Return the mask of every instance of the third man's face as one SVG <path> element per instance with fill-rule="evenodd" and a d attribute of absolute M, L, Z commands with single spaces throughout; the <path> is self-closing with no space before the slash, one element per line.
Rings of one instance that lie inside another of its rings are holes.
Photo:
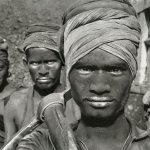
<path fill-rule="evenodd" d="M 8 76 L 8 65 L 7 65 L 2 61 L 0 61 L 0 85 L 1 87 L 6 80 Z"/>
<path fill-rule="evenodd" d="M 120 111 L 123 110 L 129 95 L 130 88 L 132 81 L 132 76 L 129 69 L 128 65 L 124 61 L 117 57 L 107 52 L 97 49 L 95 49 L 95 50 L 85 56 L 78 61 L 73 67 L 69 74 L 69 79 L 71 87 L 71 92 L 74 99 L 79 106 L 81 110 L 82 115 L 89 117 L 100 118 L 106 118 L 114 116 L 117 116 Z"/>
<path fill-rule="evenodd" d="M 52 90 L 53 86 L 59 82 L 61 70 L 61 62 L 59 58 L 54 51 L 43 48 L 32 48 L 34 49 L 30 49 L 29 48 L 27 61 L 28 65 L 29 71 L 33 81 L 38 89 L 45 90 Z"/>

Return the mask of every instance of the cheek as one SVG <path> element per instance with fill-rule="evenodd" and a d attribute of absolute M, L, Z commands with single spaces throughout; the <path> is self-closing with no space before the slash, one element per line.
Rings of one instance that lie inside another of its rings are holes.
<path fill-rule="evenodd" d="M 121 101 L 119 102 L 125 103 L 126 103 L 126 102 L 128 98 L 131 85 L 132 81 L 132 78 L 129 76 L 124 76 L 126 77 L 119 78 L 118 77 L 116 81 L 115 78 L 113 81 L 112 79 L 111 86 L 111 90 L 112 96 L 113 94 L 115 98 L 119 100 Z"/>
<path fill-rule="evenodd" d="M 55 63 L 53 66 L 49 67 L 49 73 L 52 74 L 54 77 L 57 76 L 55 77 L 60 76 L 61 68 L 61 64 L 59 63 Z"/>
<path fill-rule="evenodd" d="M 73 97 L 76 101 L 79 101 L 85 94 L 86 93 L 88 92 L 89 85 L 89 81 L 90 79 L 86 77 L 84 77 L 84 78 L 79 75 L 79 74 L 74 71 L 72 71 L 69 76 L 69 80 L 71 88 L 71 92 Z"/>
<path fill-rule="evenodd" d="M 34 81 L 37 75 L 38 77 L 38 67 L 33 67 L 29 66 L 29 71 L 31 76 Z"/>

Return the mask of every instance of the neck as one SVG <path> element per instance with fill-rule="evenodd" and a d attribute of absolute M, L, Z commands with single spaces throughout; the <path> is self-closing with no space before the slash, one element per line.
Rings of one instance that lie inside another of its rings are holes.
<path fill-rule="evenodd" d="M 100 140 L 101 139 L 115 140 L 114 139 L 121 141 L 120 140 L 124 141 L 127 137 L 129 133 L 129 126 L 128 122 L 125 117 L 124 113 L 122 113 L 116 118 L 110 119 L 97 119 L 99 120 L 94 119 L 90 119 L 82 116 L 81 121 L 78 126 L 76 134 L 80 137 L 83 138 L 88 139 L 95 138 Z"/>
<path fill-rule="evenodd" d="M 55 84 L 53 87 L 52 87 L 49 89 L 41 89 L 35 86 L 34 87 L 35 92 L 41 97 L 44 97 L 48 95 L 49 94 L 53 93 L 60 85 L 60 83 Z"/>

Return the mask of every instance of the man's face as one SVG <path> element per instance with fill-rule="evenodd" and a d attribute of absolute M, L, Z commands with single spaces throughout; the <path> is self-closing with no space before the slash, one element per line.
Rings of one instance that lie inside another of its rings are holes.
<path fill-rule="evenodd" d="M 0 61 L 0 88 L 2 85 L 6 80 L 8 76 L 8 67 L 4 62 Z"/>
<path fill-rule="evenodd" d="M 144 113 L 146 120 L 150 120 L 150 105 L 148 104 L 144 104 Z"/>
<path fill-rule="evenodd" d="M 33 49 L 29 49 L 27 59 L 28 66 L 30 74 L 35 85 L 38 89 L 45 90 L 53 90 L 50 88 L 52 88 L 59 82 L 61 70 L 61 62 L 59 58 L 54 51 L 49 50 L 45 48 L 31 48 Z"/>
<path fill-rule="evenodd" d="M 101 50 L 97 49 L 95 49 L 95 50 L 88 54 L 84 57 L 79 60 L 73 67 L 69 74 L 69 79 L 71 87 L 71 92 L 74 99 L 79 106 L 81 110 L 82 115 L 87 116 L 85 117 L 99 118 L 103 119 L 104 118 L 108 118 L 117 116 L 121 110 L 123 110 L 129 95 L 130 88 L 132 81 L 132 76 L 129 69 L 127 64 L 124 61 L 117 57 L 111 54 Z"/>

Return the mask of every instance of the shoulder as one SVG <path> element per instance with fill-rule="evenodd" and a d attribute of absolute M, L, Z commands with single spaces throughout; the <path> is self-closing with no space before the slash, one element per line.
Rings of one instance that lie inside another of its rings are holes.
<path fill-rule="evenodd" d="M 146 104 L 150 104 L 150 91 L 148 91 L 148 93 L 147 91 L 143 97 L 143 103 Z"/>
<path fill-rule="evenodd" d="M 39 128 L 38 128 L 31 133 L 27 135 L 23 138 L 21 139 L 19 144 L 18 145 L 18 150 L 26 149 L 31 150 L 45 150 L 49 149 L 50 150 L 54 150 L 54 149 L 53 145 L 49 136 L 49 133 L 47 127 L 46 129 L 41 127 Z"/>
<path fill-rule="evenodd" d="M 3 89 L 0 94 L 0 100 L 4 101 L 6 104 L 6 101 L 8 101 L 10 96 L 12 95 L 12 92 L 13 94 L 16 90 L 16 88 L 9 84 L 7 84 Z"/>
<path fill-rule="evenodd" d="M 10 97 L 8 102 L 5 108 L 7 109 L 16 108 L 18 109 L 19 107 L 18 106 L 25 104 L 26 101 L 25 98 L 28 92 L 29 88 L 25 88 L 27 89 L 22 89 L 13 93 Z"/>

